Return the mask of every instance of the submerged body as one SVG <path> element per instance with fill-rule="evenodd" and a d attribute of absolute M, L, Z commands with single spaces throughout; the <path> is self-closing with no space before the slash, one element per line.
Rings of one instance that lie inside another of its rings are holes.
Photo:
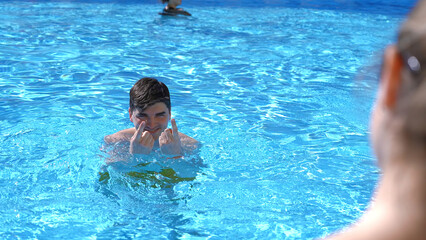
<path fill-rule="evenodd" d="M 186 11 L 181 8 L 172 9 L 167 7 L 163 9 L 163 11 L 159 13 L 160 15 L 167 16 L 179 16 L 177 15 L 191 16 L 191 14 L 190 13 Z"/>

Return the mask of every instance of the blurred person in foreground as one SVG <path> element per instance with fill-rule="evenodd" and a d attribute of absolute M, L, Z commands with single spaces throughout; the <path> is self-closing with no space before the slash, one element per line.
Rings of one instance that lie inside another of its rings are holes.
<path fill-rule="evenodd" d="M 341 232 L 331 236 L 326 239 L 341 240 L 355 239 L 364 240 L 407 240 L 426 239 L 426 0 L 420 0 L 400 29 L 397 43 L 386 48 L 383 58 L 382 69 L 377 100 L 371 118 L 371 140 L 382 174 L 374 196 L 369 208 L 357 223 Z"/>

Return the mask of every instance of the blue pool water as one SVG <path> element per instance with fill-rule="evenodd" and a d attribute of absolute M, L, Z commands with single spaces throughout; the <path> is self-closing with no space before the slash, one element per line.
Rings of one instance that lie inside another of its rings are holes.
<path fill-rule="evenodd" d="M 324 236 L 353 222 L 365 211 L 380 173 L 368 143 L 368 119 L 375 95 L 380 56 L 385 45 L 393 42 L 399 24 L 414 2 L 403 1 L 252 1 L 245 6 L 239 1 L 206 1 L 186 0 L 182 6 L 194 16 L 173 18 L 158 16 L 163 6 L 156 1 L 1 1 L 0 8 L 0 234 L 2 239 L 208 239 L 311 239 Z M 128 92 L 134 82 L 144 76 L 156 77 L 168 85 L 172 95 L 172 111 L 181 132 L 194 137 L 202 143 L 199 152 L 179 160 L 170 160 L 156 154 L 119 166 L 105 166 L 105 159 L 111 157 L 103 144 L 104 136 L 132 126 L 127 116 Z"/>

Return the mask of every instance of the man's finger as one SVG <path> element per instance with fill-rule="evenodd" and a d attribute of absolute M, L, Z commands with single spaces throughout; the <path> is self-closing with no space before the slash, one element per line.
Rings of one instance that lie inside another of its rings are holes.
<path fill-rule="evenodd" d="M 171 119 L 171 123 L 173 131 L 173 136 L 177 138 L 178 137 L 179 137 L 178 129 L 176 123 L 175 119 Z"/>
<path fill-rule="evenodd" d="M 153 137 L 149 132 L 148 135 L 149 133 L 148 141 L 149 142 L 147 142 L 149 147 L 152 148 L 154 144 L 154 142 L 155 142 Z"/>
<path fill-rule="evenodd" d="M 165 131 L 166 139 L 168 139 L 169 142 L 173 140 L 174 136 L 172 130 L 170 129 L 168 129 Z"/>
<path fill-rule="evenodd" d="M 139 142 L 143 145 L 147 145 L 150 141 L 150 140 L 152 137 L 152 136 L 148 131 L 144 131 L 146 132 L 143 132 Z"/>
<path fill-rule="evenodd" d="M 165 140 L 165 132 L 162 132 L 160 136 L 159 137 L 159 141 L 160 145 L 165 142 L 166 138 Z"/>
<path fill-rule="evenodd" d="M 140 139 L 146 124 L 145 120 L 144 122 L 143 120 L 139 126 L 136 131 L 136 135 L 137 139 Z"/>

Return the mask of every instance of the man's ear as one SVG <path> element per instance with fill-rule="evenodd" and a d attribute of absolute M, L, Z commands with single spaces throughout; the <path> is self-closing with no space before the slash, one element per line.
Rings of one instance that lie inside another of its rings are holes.
<path fill-rule="evenodd" d="M 129 106 L 128 112 L 129 110 L 129 118 L 131 122 L 133 122 L 132 118 L 133 114 L 133 112 Z"/>
<path fill-rule="evenodd" d="M 391 45 L 386 48 L 384 55 L 381 77 L 381 87 L 383 88 L 383 92 L 384 102 L 387 108 L 393 109 L 395 106 L 400 85 L 401 79 L 401 73 L 403 62 L 402 58 L 395 45 Z"/>

